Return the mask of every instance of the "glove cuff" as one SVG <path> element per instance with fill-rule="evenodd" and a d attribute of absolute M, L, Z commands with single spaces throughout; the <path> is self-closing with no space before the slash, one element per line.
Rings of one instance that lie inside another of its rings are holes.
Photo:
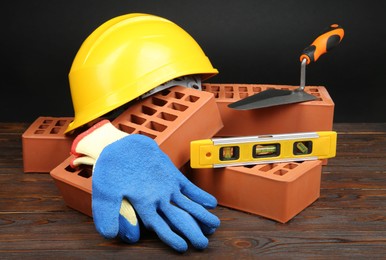
<path fill-rule="evenodd" d="M 71 150 L 71 154 L 76 157 L 71 161 L 71 166 L 74 167 L 82 163 L 82 160 L 76 160 L 79 158 L 85 156 L 91 157 L 95 162 L 104 148 L 108 145 L 128 135 L 127 133 L 122 131 L 118 129 L 108 120 L 102 120 L 88 129 L 84 132 L 76 137 L 72 144 Z"/>

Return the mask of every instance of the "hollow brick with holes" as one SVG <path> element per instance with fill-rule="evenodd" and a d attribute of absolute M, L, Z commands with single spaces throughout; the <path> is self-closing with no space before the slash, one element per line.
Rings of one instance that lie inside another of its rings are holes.
<path fill-rule="evenodd" d="M 218 204 L 224 206 L 275 220 L 282 223 L 286 223 L 319 198 L 322 167 L 321 160 L 310 161 L 257 165 L 207 169 L 193 169 L 187 173 L 187 177 L 198 186 L 215 196 L 218 200 Z"/>
<path fill-rule="evenodd" d="M 266 134 L 275 134 L 301 132 L 320 131 L 327 131 L 332 130 L 334 110 L 334 103 L 325 87 L 321 86 L 307 86 L 304 91 L 317 97 L 317 99 L 313 101 L 299 103 L 245 111 L 230 109 L 228 105 L 246 97 L 263 91 L 271 88 L 278 89 L 294 90 L 298 86 L 259 84 L 215 84 L 207 83 L 203 85 L 203 90 L 214 94 L 216 102 L 218 106 L 224 126 L 217 134 L 217 136 L 242 136 Z"/>
<path fill-rule="evenodd" d="M 38 117 L 27 129 L 22 135 L 23 164 L 24 172 L 37 172 L 48 173 L 66 158 L 69 156 L 70 149 L 74 136 L 65 135 L 64 132 L 73 118 L 71 117 Z"/>
<path fill-rule="evenodd" d="M 142 134 L 151 137 L 158 143 L 160 147 L 170 158 L 177 168 L 183 169 L 190 158 L 190 141 L 205 138 L 210 138 L 218 132 L 223 126 L 219 111 L 213 96 L 211 93 L 196 90 L 179 86 L 161 92 L 140 101 L 126 110 L 111 122 L 118 128 L 130 134 Z M 57 166 L 50 173 L 62 195 L 65 202 L 68 206 L 81 212 L 92 217 L 91 206 L 92 178 L 90 169 L 85 167 L 75 170 L 69 166 L 72 157 L 70 156 Z"/>

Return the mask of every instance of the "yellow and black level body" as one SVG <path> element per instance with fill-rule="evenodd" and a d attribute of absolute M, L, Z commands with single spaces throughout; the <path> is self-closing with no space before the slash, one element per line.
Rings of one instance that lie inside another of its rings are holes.
<path fill-rule="evenodd" d="M 337 133 L 333 131 L 320 131 L 318 132 L 312 132 L 281 134 L 256 136 L 221 138 L 216 138 L 192 141 L 190 146 L 191 158 L 190 164 L 192 168 L 215 168 L 231 166 L 247 165 L 296 161 L 313 160 L 323 159 L 335 157 L 336 153 Z"/>

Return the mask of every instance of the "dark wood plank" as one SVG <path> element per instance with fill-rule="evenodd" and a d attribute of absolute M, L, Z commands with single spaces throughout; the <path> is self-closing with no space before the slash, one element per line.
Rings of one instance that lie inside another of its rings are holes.
<path fill-rule="evenodd" d="M 254 259 L 260 257 L 266 257 L 283 259 L 306 258 L 373 258 L 380 259 L 386 256 L 386 124 L 335 124 L 334 129 L 338 131 L 337 157 L 329 160 L 327 165 L 323 167 L 320 198 L 287 223 L 283 224 L 258 216 L 219 206 L 212 211 L 221 219 L 221 227 L 210 238 L 209 248 L 203 251 L 198 251 L 191 248 L 184 254 L 178 254 L 165 245 L 150 231 L 143 231 L 141 240 L 133 246 L 123 243 L 117 239 L 105 240 L 96 232 L 91 218 L 67 207 L 63 201 L 49 174 L 24 174 L 22 167 L 22 154 L 21 135 L 29 125 L 24 123 L 0 123 L 0 259 L 18 259 L 25 258 L 40 259 L 69 258 L 73 259 L 102 258 L 158 259 L 183 257 L 211 259 Z"/>

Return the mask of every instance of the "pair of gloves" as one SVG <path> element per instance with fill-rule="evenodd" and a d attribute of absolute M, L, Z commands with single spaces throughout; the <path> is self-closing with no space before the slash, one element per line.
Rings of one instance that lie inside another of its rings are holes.
<path fill-rule="evenodd" d="M 187 243 L 182 237 L 187 238 L 196 249 L 205 249 L 208 245 L 207 235 L 212 234 L 220 224 L 220 220 L 206 209 L 215 208 L 218 203 L 213 196 L 194 185 L 177 169 L 166 154 L 162 152 L 154 140 L 146 136 L 138 134 L 128 134 L 116 128 L 107 120 L 103 120 L 81 134 L 74 140 L 71 151 L 74 157 L 71 163 L 74 168 L 82 164 L 93 165 L 92 186 L 92 208 L 94 223 L 98 232 L 105 238 L 113 238 L 118 236 L 127 243 L 136 243 L 139 239 L 140 233 L 137 215 L 142 221 L 145 227 L 155 232 L 161 240 L 179 252 L 185 252 L 188 247 Z"/>

